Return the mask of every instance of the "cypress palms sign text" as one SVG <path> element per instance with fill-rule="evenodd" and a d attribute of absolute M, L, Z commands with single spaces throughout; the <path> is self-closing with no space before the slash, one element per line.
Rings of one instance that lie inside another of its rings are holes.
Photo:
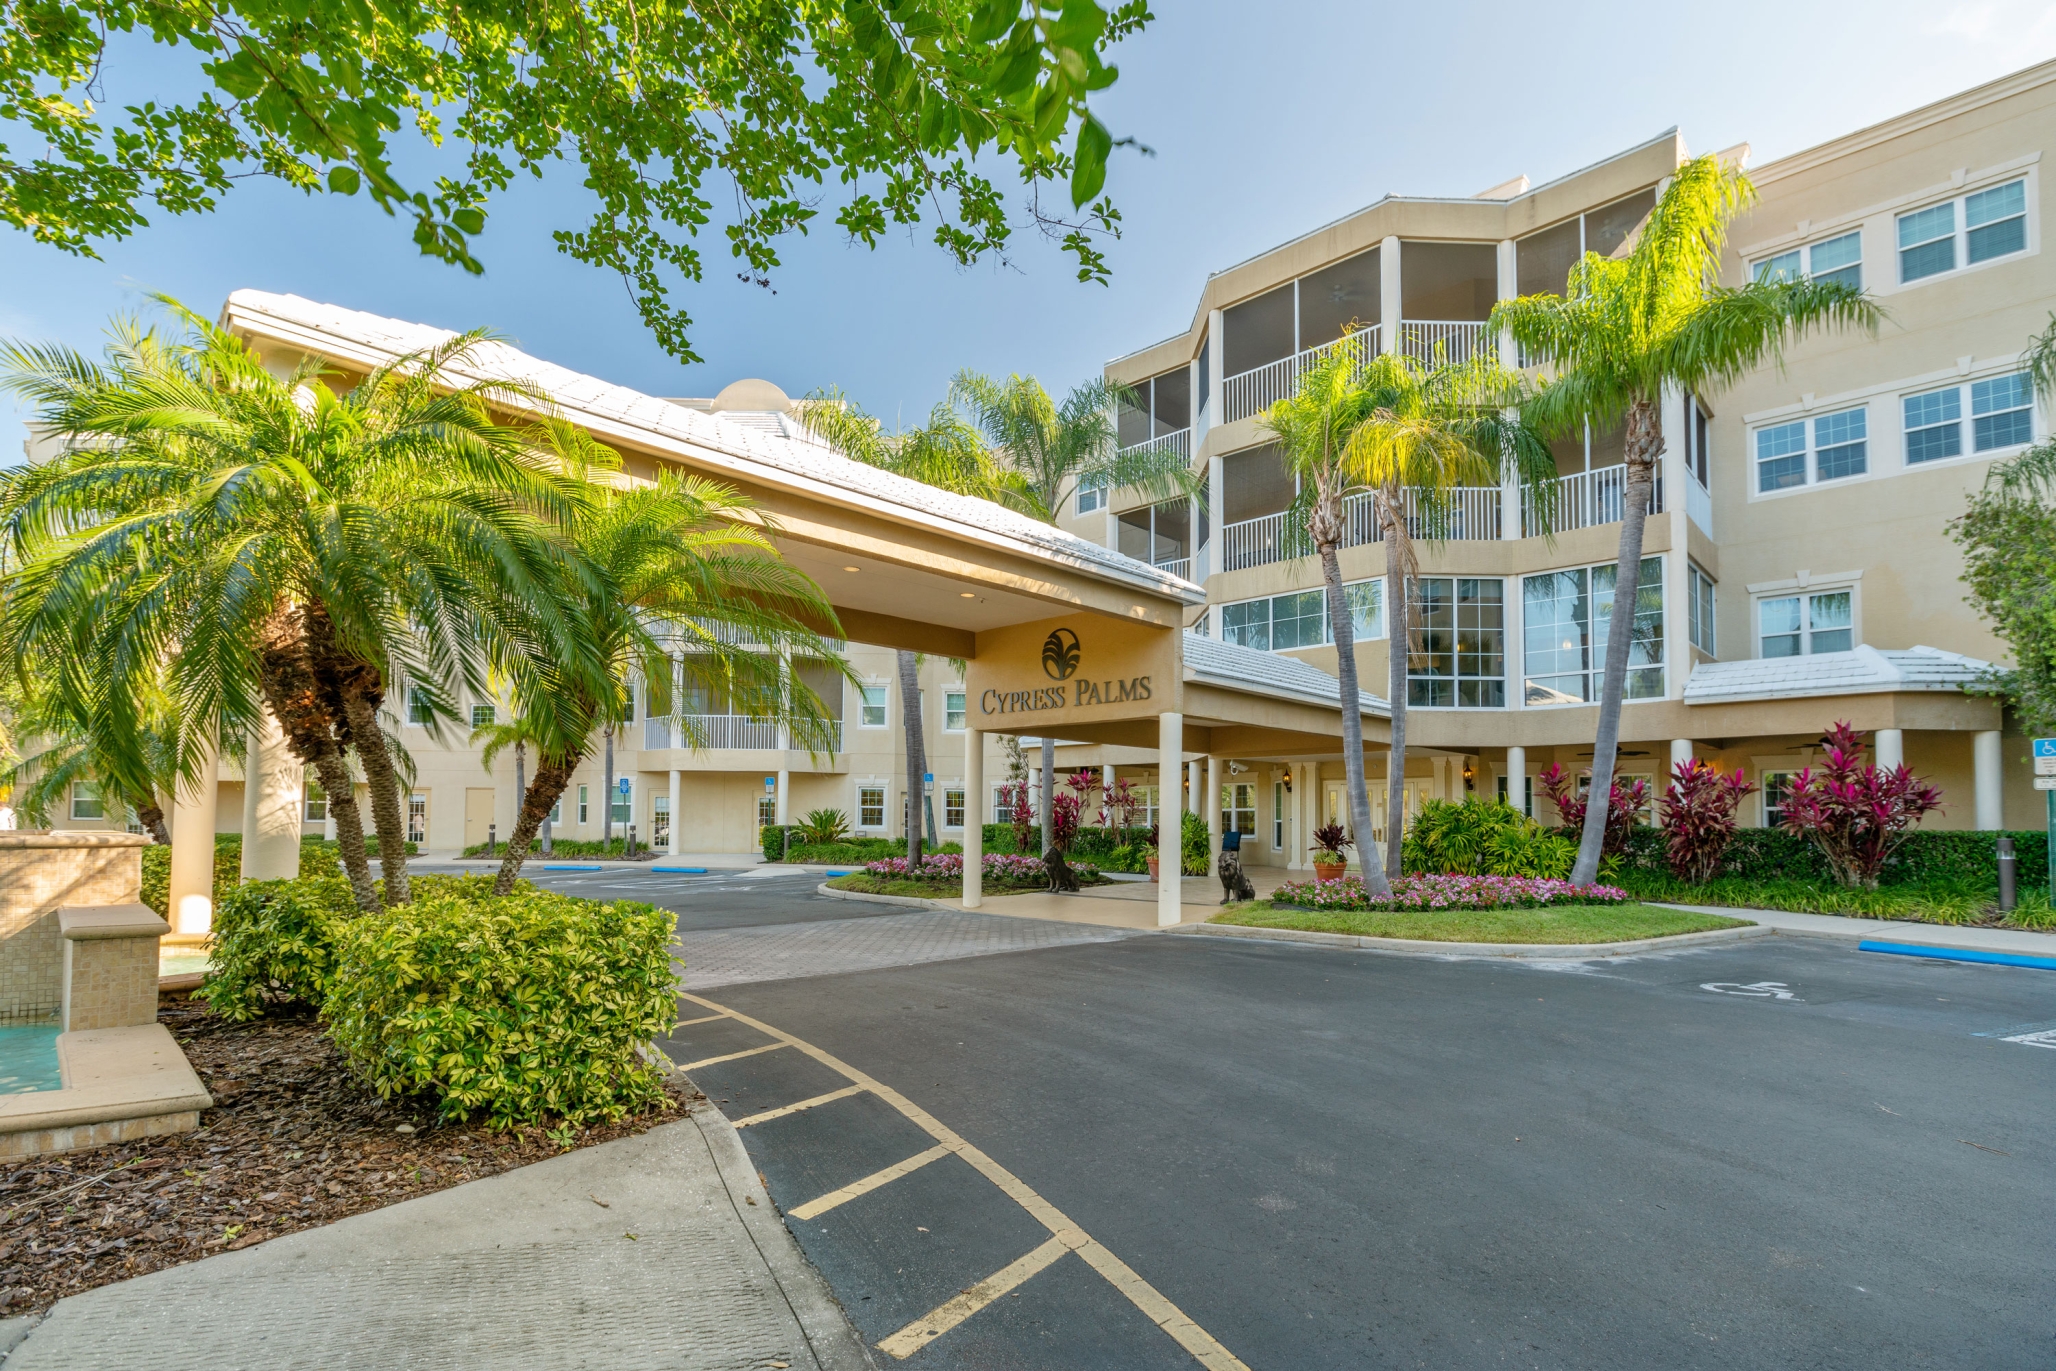
<path fill-rule="evenodd" d="M 986 689 L 979 695 L 982 714 L 997 715 L 1146 701 L 1152 698 L 1152 678 L 1145 674 L 1122 678 L 1073 680 L 1083 661 L 1083 651 L 1077 635 L 1067 627 L 1054 628 L 1041 645 L 1041 664 L 1045 675 L 1059 684 L 1018 690 Z"/>

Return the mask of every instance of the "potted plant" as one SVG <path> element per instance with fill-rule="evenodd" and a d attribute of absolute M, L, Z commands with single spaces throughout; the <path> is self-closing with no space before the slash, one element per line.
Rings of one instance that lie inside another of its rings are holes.
<path fill-rule="evenodd" d="M 1147 839 L 1138 846 L 1145 861 L 1150 881 L 1155 884 L 1159 879 L 1159 859 L 1157 842 L 1158 828 L 1152 825 Z"/>
<path fill-rule="evenodd" d="M 1340 821 L 1331 821 L 1314 829 L 1313 840 L 1314 867 L 1317 881 L 1339 880 L 1346 870 L 1347 852 L 1353 843 Z"/>

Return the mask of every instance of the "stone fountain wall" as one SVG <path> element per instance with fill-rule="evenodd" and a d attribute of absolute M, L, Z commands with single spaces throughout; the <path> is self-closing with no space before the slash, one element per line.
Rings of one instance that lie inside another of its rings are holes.
<path fill-rule="evenodd" d="M 137 904 L 140 896 L 141 851 L 149 839 L 132 833 L 58 832 L 0 832 L 0 1022 L 55 1018 L 59 1014 L 64 990 L 65 940 L 60 930 L 59 910 L 68 906 L 113 906 Z"/>

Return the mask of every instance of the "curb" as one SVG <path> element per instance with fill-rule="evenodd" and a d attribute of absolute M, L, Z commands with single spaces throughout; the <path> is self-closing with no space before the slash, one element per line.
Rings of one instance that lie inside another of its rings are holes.
<path fill-rule="evenodd" d="M 1414 940 L 1237 925 L 1201 924 L 1162 929 L 1170 934 L 1238 938 L 1311 944 L 1334 949 L 1370 951 L 1390 955 L 1436 958 L 1478 958 L 1565 961 L 1635 955 L 1751 939 L 1775 934 L 1776 930 L 1762 924 L 1622 942 L 1560 945 L 1446 942 L 1430 940 Z"/>
<path fill-rule="evenodd" d="M 816 886 L 816 893 L 831 898 L 853 901 L 919 908 L 940 909 L 952 909 L 956 907 L 942 900 L 923 897 L 896 896 L 836 889 L 824 882 Z"/>
<path fill-rule="evenodd" d="M 1903 920 L 1872 919 L 1845 915 L 1817 915 L 1812 917 L 1843 919 L 1851 927 L 1805 928 L 1767 925 L 1782 936 L 1861 943 L 1865 941 L 1890 940 L 1939 951 L 2036 956 L 2043 954 L 2015 953 L 2011 949 L 1982 947 L 1964 940 L 1960 934 L 1949 941 L 1951 925 L 1921 923 Z M 1757 915 L 1759 911 L 1744 908 L 1659 904 L 1654 907 L 1739 918 Z M 2048 940 L 2051 948 L 2056 950 L 2056 935 Z M 1775 915 L 1785 911 L 1760 911 L 1764 914 Z M 1938 930 L 1931 938 L 1927 930 Z"/>
<path fill-rule="evenodd" d="M 802 1253 L 762 1184 L 732 1123 L 715 1107 L 704 1103 L 687 1110 L 705 1143 L 736 1212 L 798 1324 L 821 1371 L 875 1371 L 875 1363 L 824 1279 Z"/>

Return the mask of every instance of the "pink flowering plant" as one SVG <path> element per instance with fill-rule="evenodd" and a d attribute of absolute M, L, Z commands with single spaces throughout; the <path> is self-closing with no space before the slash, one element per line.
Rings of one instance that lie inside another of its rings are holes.
<path fill-rule="evenodd" d="M 1391 895 L 1373 895 L 1354 874 L 1330 881 L 1305 880 L 1284 882 L 1272 895 L 1273 904 L 1323 910 L 1446 910 L 1457 911 L 1539 907 L 1569 904 L 1621 904 L 1629 899 L 1627 891 L 1608 885 L 1575 886 L 1565 880 L 1519 877 L 1407 874 L 1391 879 Z"/>
<path fill-rule="evenodd" d="M 1000 883 L 1022 883 L 1041 882 L 1047 879 L 1045 867 L 1040 858 L 1007 854 L 987 854 L 982 858 L 985 879 Z M 944 881 L 961 879 L 963 873 L 962 856 L 955 854 L 927 854 L 914 871 L 911 879 Z M 870 876 L 893 879 L 909 879 L 909 865 L 903 856 L 866 863 L 864 870 Z M 1083 874 L 1097 874 L 1095 869 L 1087 865 L 1074 865 L 1074 870 Z"/>
<path fill-rule="evenodd" d="M 1914 776 L 1904 763 L 1888 771 L 1863 763 L 1863 735 L 1846 722 L 1838 722 L 1828 731 L 1826 762 L 1819 770 L 1809 766 L 1794 776 L 1782 806 L 1783 826 L 1788 832 L 1810 839 L 1822 852 L 1838 880 L 1845 887 L 1875 890 L 1884 864 L 1923 816 L 1942 809 L 1940 789 Z"/>

